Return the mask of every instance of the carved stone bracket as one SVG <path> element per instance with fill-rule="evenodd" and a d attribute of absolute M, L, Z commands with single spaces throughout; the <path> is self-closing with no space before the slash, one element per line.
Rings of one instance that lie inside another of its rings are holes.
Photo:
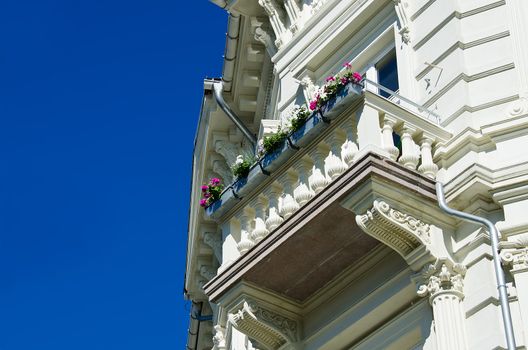
<path fill-rule="evenodd" d="M 252 26 L 254 37 L 254 39 L 264 45 L 270 57 L 273 57 L 277 52 L 277 48 L 275 44 L 274 34 L 272 29 L 266 21 L 259 18 L 253 17 L 252 20 Z"/>
<path fill-rule="evenodd" d="M 429 295 L 431 302 L 438 294 L 448 292 L 456 295 L 461 299 L 463 299 L 463 279 L 466 272 L 466 267 L 461 264 L 453 263 L 449 260 L 445 259 L 438 259 L 435 263 L 426 265 L 422 271 L 422 276 L 425 281 L 425 283 L 419 286 L 417 294 L 422 297 Z"/>
<path fill-rule="evenodd" d="M 393 208 L 387 203 L 381 200 L 374 200 L 373 207 L 364 214 L 356 216 L 356 221 L 359 226 L 366 233 L 390 247 L 400 254 L 409 264 L 414 258 L 414 253 L 422 246 L 428 248 L 431 244 L 431 239 L 430 235 L 431 229 L 430 225 L 410 215 L 404 213 Z"/>
<path fill-rule="evenodd" d="M 502 249 L 500 254 L 503 264 L 511 266 L 511 272 L 514 273 L 524 271 L 528 271 L 528 236 L 518 237 L 514 242 L 505 242 L 501 244 L 504 248 Z"/>
<path fill-rule="evenodd" d="M 222 242 L 221 233 L 207 232 L 204 235 L 204 243 L 211 247 L 218 262 L 221 263 L 222 261 Z"/>
<path fill-rule="evenodd" d="M 206 265 L 202 265 L 200 268 L 200 275 L 206 279 L 209 280 L 213 279 L 216 275 L 217 274 L 217 270 L 211 266 Z"/>
<path fill-rule="evenodd" d="M 247 298 L 243 303 L 240 309 L 237 312 L 228 314 L 228 322 L 235 328 L 268 349 L 278 349 L 287 344 L 292 344 L 298 341 L 298 334 L 299 326 L 297 321 L 288 318 L 275 312 L 262 307 L 253 300 Z"/>

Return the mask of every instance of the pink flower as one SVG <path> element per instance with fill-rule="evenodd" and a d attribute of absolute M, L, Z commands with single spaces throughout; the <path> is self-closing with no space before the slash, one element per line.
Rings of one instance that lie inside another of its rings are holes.
<path fill-rule="evenodd" d="M 207 203 L 207 199 L 201 199 L 200 201 L 200 205 L 201 207 L 205 207 Z"/>
<path fill-rule="evenodd" d="M 351 69 L 352 67 L 350 63 L 348 62 L 347 62 L 343 64 L 344 67 L 348 69 Z"/>
<path fill-rule="evenodd" d="M 326 78 L 326 82 L 328 82 L 335 81 L 335 77 L 334 76 L 330 76 Z"/>
<path fill-rule="evenodd" d="M 355 71 L 352 75 L 352 79 L 357 83 L 361 81 L 362 79 L 362 77 L 360 73 L 356 72 Z"/>
<path fill-rule="evenodd" d="M 348 82 L 348 78 L 344 77 L 343 76 L 340 80 L 340 81 L 342 85 L 346 85 Z"/>
<path fill-rule="evenodd" d="M 209 188 L 207 185 L 203 185 L 202 187 L 201 185 L 201 190 L 202 192 L 206 192 Z"/>
<path fill-rule="evenodd" d="M 205 192 L 207 193 L 204 193 L 204 198 L 207 199 L 211 197 L 211 194 L 209 192 Z"/>
<path fill-rule="evenodd" d="M 213 178 L 210 180 L 210 184 L 215 185 L 221 184 L 219 183 L 221 182 L 219 178 Z"/>
<path fill-rule="evenodd" d="M 310 110 L 312 110 L 312 111 L 316 109 L 317 107 L 317 100 L 311 100 L 309 106 Z"/>

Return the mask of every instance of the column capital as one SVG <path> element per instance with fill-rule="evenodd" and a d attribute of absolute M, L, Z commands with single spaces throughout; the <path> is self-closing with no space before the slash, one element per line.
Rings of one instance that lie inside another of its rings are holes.
<path fill-rule="evenodd" d="M 427 264 L 422 271 L 422 277 L 425 281 L 425 283 L 419 286 L 417 294 L 422 297 L 429 295 L 431 304 L 433 302 L 434 298 L 442 294 L 453 294 L 457 296 L 462 300 L 464 296 L 463 291 L 463 281 L 466 271 L 466 267 L 461 264 L 455 263 L 448 259 L 444 258 L 442 259 L 437 259 L 435 263 Z"/>
<path fill-rule="evenodd" d="M 521 272 L 528 272 L 528 236 L 522 236 L 511 242 L 502 242 L 501 245 L 503 247 L 500 254 L 503 264 L 511 267 L 511 273 L 513 274 Z"/>

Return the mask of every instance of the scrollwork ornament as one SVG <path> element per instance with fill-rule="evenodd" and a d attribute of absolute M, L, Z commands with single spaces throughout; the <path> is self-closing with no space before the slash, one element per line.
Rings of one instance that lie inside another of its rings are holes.
<path fill-rule="evenodd" d="M 518 248 L 502 250 L 500 255 L 502 260 L 505 265 L 511 266 L 511 271 L 516 272 L 520 270 L 528 269 L 528 248 L 524 247 L 525 248 Z"/>
<path fill-rule="evenodd" d="M 431 243 L 430 238 L 430 225 L 426 224 L 422 221 L 410 215 L 401 212 L 392 208 L 385 202 L 381 201 L 378 207 L 380 211 L 384 213 L 393 220 L 400 224 L 406 226 L 410 230 L 414 232 L 424 243 L 429 244 Z"/>
<path fill-rule="evenodd" d="M 440 268 L 437 268 L 439 265 L 438 261 L 435 265 L 431 264 L 426 265 L 422 271 L 422 275 L 427 282 L 419 286 L 417 293 L 420 297 L 430 296 L 430 301 L 432 301 L 437 294 L 444 293 L 452 293 L 463 299 L 463 289 L 464 287 L 463 280 L 466 270 L 465 266 L 461 264 L 451 264 L 441 263 Z"/>

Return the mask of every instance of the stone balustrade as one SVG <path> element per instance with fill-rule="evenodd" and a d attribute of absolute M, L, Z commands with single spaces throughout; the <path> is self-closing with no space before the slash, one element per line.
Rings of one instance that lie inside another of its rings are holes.
<path fill-rule="evenodd" d="M 261 174 L 256 187 L 245 192 L 243 196 L 238 196 L 237 202 L 229 211 L 225 211 L 218 217 L 218 221 L 229 222 L 228 228 L 240 227 L 241 232 L 230 232 L 231 237 L 238 237 L 237 248 L 240 255 L 244 254 L 268 235 L 334 181 L 355 164 L 358 159 L 371 152 L 381 155 L 429 178 L 434 179 L 440 167 L 434 163 L 433 153 L 436 147 L 449 139 L 452 135 L 441 127 L 421 116 L 368 91 L 365 91 L 353 101 L 349 103 L 349 107 L 333 117 L 330 123 L 320 122 L 326 127 L 318 131 L 317 136 L 311 136 L 311 142 L 292 151 L 287 141 L 284 149 L 290 149 L 291 153 L 286 160 L 274 159 L 280 163 L 271 173 L 262 174 L 265 170 L 256 166 L 255 170 Z M 224 256 L 223 262 L 232 262 L 238 257 Z M 320 114 L 313 117 L 322 119 Z"/>

